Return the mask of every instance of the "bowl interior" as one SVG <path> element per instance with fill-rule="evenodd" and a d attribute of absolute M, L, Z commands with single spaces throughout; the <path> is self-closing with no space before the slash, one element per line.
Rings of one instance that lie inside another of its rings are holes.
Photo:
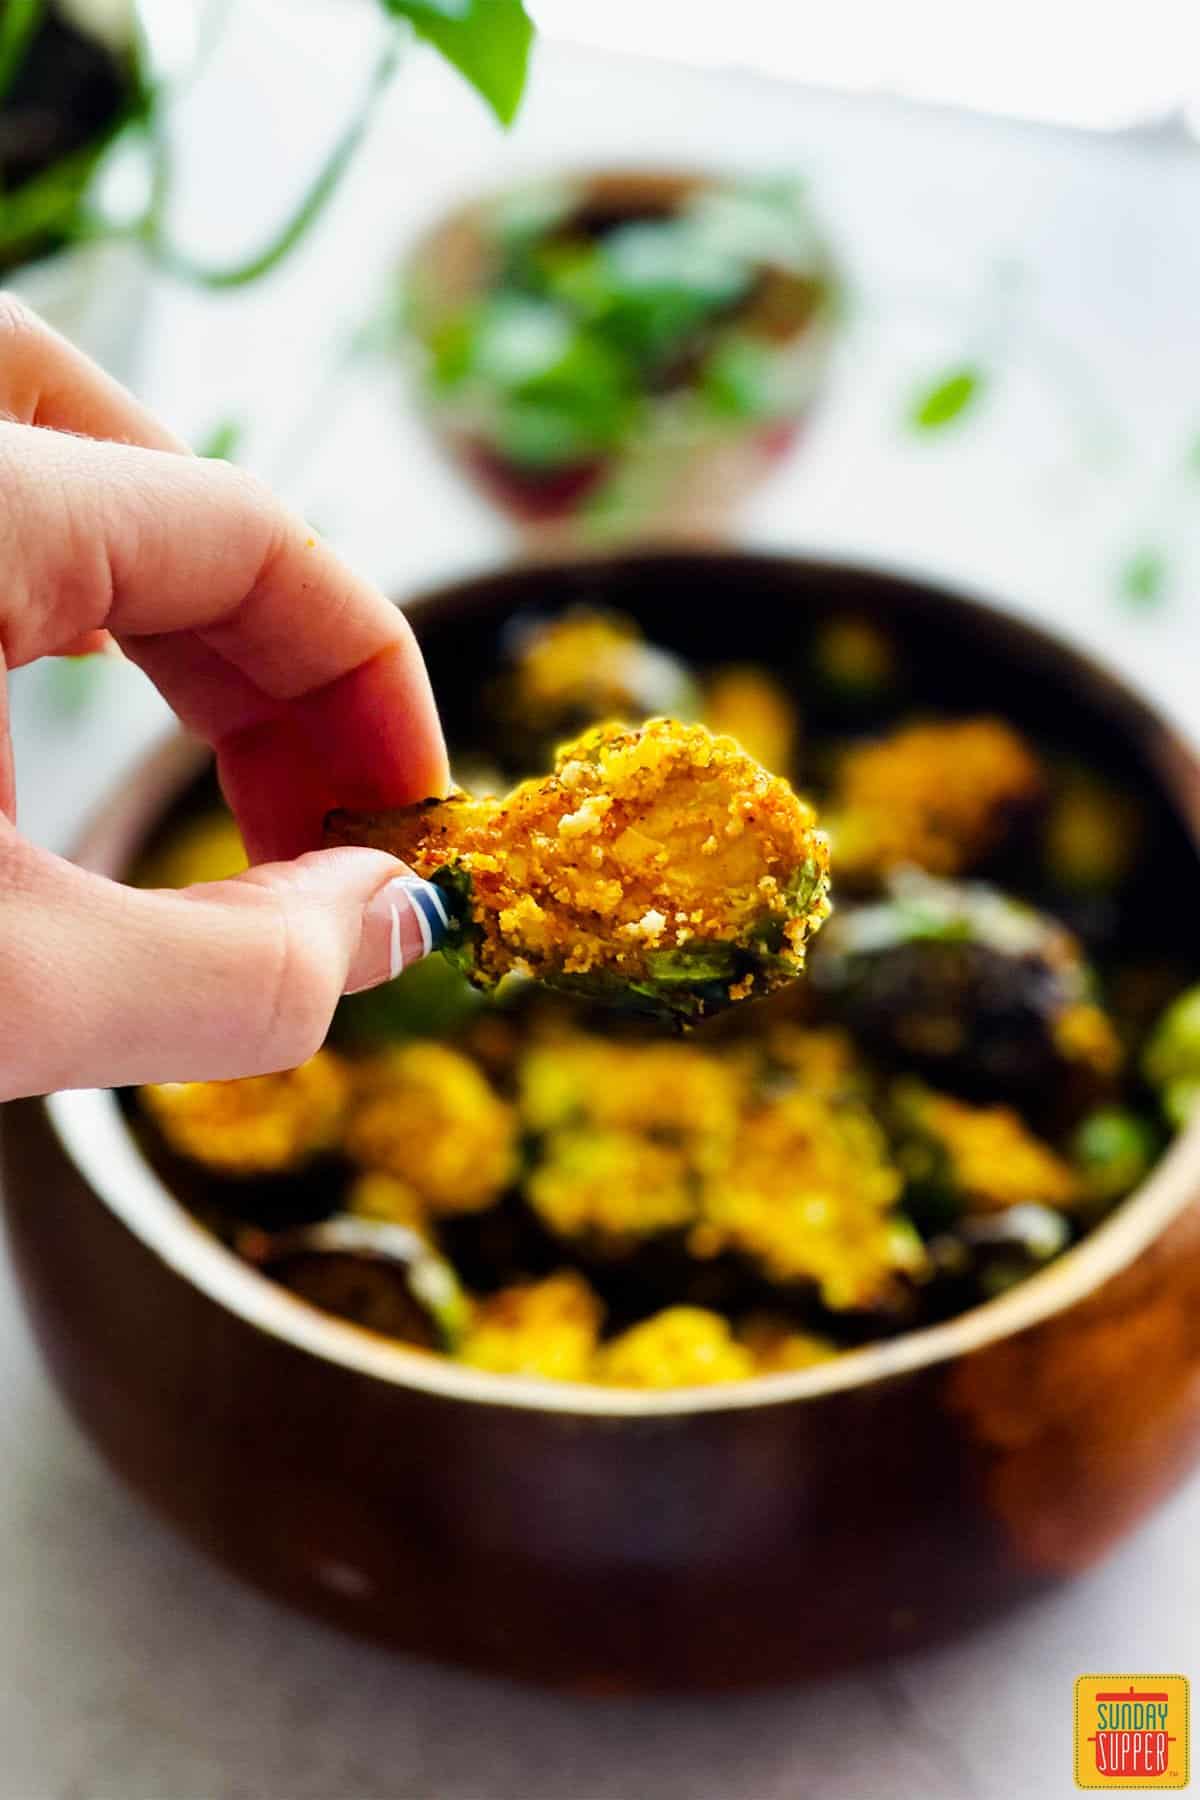
<path fill-rule="evenodd" d="M 1138 888 L 1152 899 L 1154 948 L 1195 966 L 1194 920 L 1200 907 L 1200 765 L 1191 751 L 1115 677 L 1051 638 L 982 603 L 948 595 L 922 583 L 867 570 L 764 556 L 689 553 L 651 555 L 519 568 L 424 595 L 407 608 L 424 648 L 452 747 L 478 736 L 479 694 L 496 667 L 514 618 L 581 603 L 631 613 L 649 638 L 700 665 L 742 660 L 766 663 L 784 680 L 800 665 L 811 630 L 833 613 L 887 622 L 906 659 L 905 709 L 1002 713 L 1050 747 L 1078 754 L 1138 794 L 1149 815 Z M 1073 1250 L 1002 1297 L 952 1319 L 854 1350 L 810 1369 L 712 1388 L 642 1392 L 501 1378 L 417 1354 L 317 1312 L 240 1263 L 198 1227 L 146 1162 L 109 1094 L 60 1094 L 48 1102 L 53 1123 L 101 1196 L 174 1267 L 244 1318 L 311 1351 L 383 1378 L 482 1402 L 615 1415 L 657 1414 L 777 1403 L 873 1380 L 959 1354 L 1007 1334 L 1074 1303 L 1132 1259 L 1190 1199 L 1200 1161 L 1200 1122 L 1180 1137 L 1143 1186 Z M 174 753 L 173 802 L 163 811 L 161 781 L 146 780 L 137 841 L 142 848 L 185 810 L 211 801 L 212 776 Z"/>

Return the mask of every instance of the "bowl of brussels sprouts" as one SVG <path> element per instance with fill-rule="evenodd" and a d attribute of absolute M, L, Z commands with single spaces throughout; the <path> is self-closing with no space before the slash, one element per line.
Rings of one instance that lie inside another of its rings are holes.
<path fill-rule="evenodd" d="M 300 1069 L 253 1081 L 58 1095 L 5 1108 L 2 1149 L 9 1233 L 26 1307 L 64 1397 L 113 1465 L 180 1529 L 265 1590 L 405 1649 L 585 1690 L 745 1686 L 800 1678 L 949 1637 L 1099 1560 L 1200 1457 L 1200 942 L 1200 760 L 1144 698 L 1077 651 L 985 602 L 894 573 L 779 556 L 690 550 L 538 562 L 417 597 L 408 606 L 431 669 L 460 786 L 472 877 L 500 819 L 544 818 L 538 880 L 583 906 L 584 876 L 633 857 L 638 875 L 636 1006 L 517 968 L 481 985 L 468 959 L 434 956 L 383 988 L 343 1000 L 322 1050 Z M 834 912 L 809 904 L 806 971 L 754 987 L 752 962 L 707 967 L 702 1009 L 645 1006 L 677 978 L 704 907 L 735 895 L 760 803 L 783 804 L 781 783 L 813 806 L 826 835 Z M 110 875 L 167 886 L 228 874 L 243 854 L 203 754 L 180 739 L 163 748 L 93 821 L 79 855 Z M 675 760 L 635 821 L 596 785 L 612 754 L 653 777 L 666 739 Z M 520 835 L 504 842 L 505 914 L 522 915 Z"/>

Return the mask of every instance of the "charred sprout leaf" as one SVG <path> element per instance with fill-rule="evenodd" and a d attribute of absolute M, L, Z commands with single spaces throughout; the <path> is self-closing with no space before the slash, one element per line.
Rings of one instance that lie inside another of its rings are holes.
<path fill-rule="evenodd" d="M 1126 604 L 1137 609 L 1153 608 L 1162 603 L 1166 596 L 1168 581 L 1168 564 L 1164 552 L 1152 545 L 1144 545 L 1132 552 L 1123 563 L 1120 573 L 1120 594 Z"/>
<path fill-rule="evenodd" d="M 964 365 L 942 375 L 918 393 L 912 403 L 909 416 L 911 425 L 918 431 L 937 431 L 962 418 L 981 399 L 986 377 L 978 366 Z"/>
<path fill-rule="evenodd" d="M 521 0 L 381 0 L 385 11 L 394 17 L 408 20 L 418 36 L 435 48 L 472 85 L 504 125 L 512 124 L 525 86 L 533 28 Z"/>

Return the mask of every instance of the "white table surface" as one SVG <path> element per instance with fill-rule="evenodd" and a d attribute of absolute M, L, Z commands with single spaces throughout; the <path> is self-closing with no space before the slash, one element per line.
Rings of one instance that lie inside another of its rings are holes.
<path fill-rule="evenodd" d="M 852 280 L 854 308 L 829 401 L 802 448 L 746 513 L 746 540 L 910 564 L 998 595 L 1121 663 L 1183 721 L 1198 711 L 1200 475 L 1182 467 L 1199 433 L 1200 153 L 1172 139 L 1097 140 L 597 55 L 546 47 L 517 134 L 502 141 L 475 104 L 430 63 L 413 64 L 333 220 L 310 249 L 262 289 L 217 300 L 165 286 L 155 290 L 137 386 L 177 428 L 197 438 L 230 413 L 251 427 L 246 454 L 359 563 L 395 591 L 494 562 L 508 551 L 506 532 L 443 465 L 401 407 L 402 389 L 384 365 L 330 350 L 351 340 L 395 250 L 452 194 L 557 160 L 659 158 L 805 169 Z M 198 1560 L 121 1491 L 63 1415 L 32 1350 L 5 1267 L 0 1273 L 0 1800 L 641 1800 L 1009 1800 L 1070 1795 L 1071 1682 L 1089 1668 L 1200 1672 L 1200 1485 L 1184 1491 L 1100 1571 L 970 1641 L 805 1692 L 715 1701 L 576 1702 L 390 1657 L 287 1614 Z M 330 56 L 319 9 L 305 8 L 281 31 L 266 0 L 246 1 L 219 65 L 223 90 L 203 82 L 186 108 L 181 216 L 192 248 L 253 236 L 263 197 L 312 157 L 354 75 Z M 63 846 L 88 804 L 165 724 L 162 707 L 131 669 L 107 665 L 84 710 L 70 713 L 46 670 L 23 671 L 12 683 L 24 821 L 40 840 Z M 904 428 L 905 403 L 921 378 L 974 355 L 992 372 L 986 404 L 963 428 L 920 443 Z M 1141 542 L 1163 548 L 1172 578 L 1161 606 L 1137 612 L 1119 600 L 1117 570 Z"/>

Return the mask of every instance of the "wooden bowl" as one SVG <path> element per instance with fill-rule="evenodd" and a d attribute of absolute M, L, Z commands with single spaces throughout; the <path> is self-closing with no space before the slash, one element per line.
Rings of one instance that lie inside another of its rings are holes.
<path fill-rule="evenodd" d="M 650 400 L 643 428 L 618 450 L 535 476 L 513 468 L 479 432 L 464 425 L 453 409 L 429 399 L 424 408 L 430 425 L 456 464 L 517 526 L 528 552 L 561 555 L 632 543 L 716 543 L 724 537 L 737 510 L 789 449 L 823 386 L 836 329 L 838 288 L 832 266 L 821 251 L 811 280 L 781 266 L 766 269 L 745 327 L 776 354 L 779 380 L 792 398 L 782 417 L 751 425 L 681 419 L 670 395 Z M 481 294 L 494 276 L 496 256 L 491 218 L 502 195 L 493 194 L 452 211 L 421 239 L 406 261 L 405 283 L 416 333 Z M 570 215 L 597 225 L 668 216 L 696 195 L 725 185 L 720 177 L 692 171 L 627 169 L 566 174 L 561 181 L 570 198 Z"/>
<path fill-rule="evenodd" d="M 1102 1556 L 1170 1490 L 1200 1453 L 1200 1121 L 1178 1140 L 1141 1189 L 1077 1247 L 1015 1290 L 962 1316 L 802 1371 L 701 1391 L 630 1392 L 498 1378 L 413 1352 L 316 1312 L 235 1259 L 186 1215 L 139 1154 L 113 1095 L 93 1090 L 10 1104 L 2 1121 L 5 1192 L 13 1253 L 33 1326 L 66 1401 L 113 1465 L 191 1538 L 263 1588 L 346 1626 L 422 1653 L 588 1690 L 745 1685 L 807 1676 L 951 1635 Z M 1186 933 L 1200 897 L 1200 762 L 1145 702 L 1072 650 L 988 607 L 894 576 L 775 557 L 679 554 L 510 571 L 424 597 L 411 608 L 452 728 L 467 718 L 502 623 L 516 608 L 599 599 L 639 615 L 656 638 L 697 655 L 752 653 L 783 667 L 811 615 L 842 609 L 888 621 L 912 656 L 918 684 L 967 705 L 999 705 L 1032 728 L 1053 726 L 1133 782 L 1159 814 L 1158 845 L 1146 874 L 1158 934 Z M 88 865 L 119 874 L 197 769 L 196 748 L 176 740 L 148 762 L 92 823 L 79 852 Z"/>

